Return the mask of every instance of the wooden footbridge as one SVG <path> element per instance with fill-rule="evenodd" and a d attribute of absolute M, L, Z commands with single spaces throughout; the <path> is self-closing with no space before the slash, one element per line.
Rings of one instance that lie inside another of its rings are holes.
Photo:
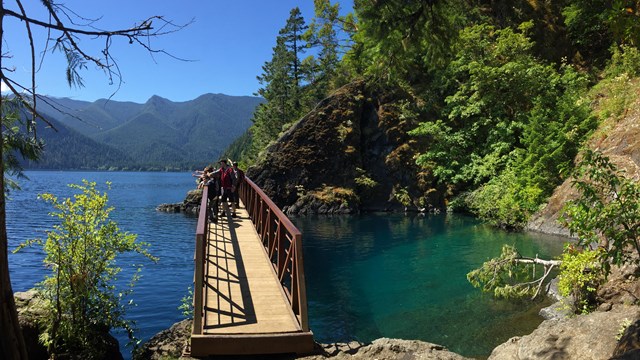
<path fill-rule="evenodd" d="M 313 335 L 309 328 L 302 252 L 301 233 L 270 199 L 247 177 L 240 188 L 241 206 L 235 219 L 224 214 L 216 223 L 208 221 L 207 187 L 203 192 L 196 234 L 194 287 L 194 318 L 190 344 L 185 351 L 194 357 L 214 355 L 235 355 L 289 353 L 310 353 L 314 346 Z"/>

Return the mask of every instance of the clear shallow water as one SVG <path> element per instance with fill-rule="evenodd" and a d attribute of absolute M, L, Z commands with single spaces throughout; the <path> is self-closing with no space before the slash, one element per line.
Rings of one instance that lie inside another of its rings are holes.
<path fill-rule="evenodd" d="M 303 233 L 305 270 L 309 303 L 310 325 L 318 342 L 330 342 L 357 339 L 365 342 L 382 337 L 417 339 L 444 345 L 451 350 L 467 356 L 486 357 L 495 346 L 513 336 L 530 333 L 542 320 L 537 314 L 538 307 L 524 307 L 520 304 L 497 300 L 473 288 L 466 280 L 466 274 L 491 257 L 499 255 L 503 243 L 514 244 L 526 255 L 554 256 L 562 251 L 562 242 L 560 238 L 528 234 L 515 234 L 494 230 L 469 217 L 446 215 L 433 216 L 385 214 L 342 217 L 302 217 L 292 219 Z"/>
<path fill-rule="evenodd" d="M 513 336 L 528 333 L 540 322 L 536 309 L 495 300 L 472 288 L 466 280 L 466 273 L 500 252 L 503 243 L 516 244 L 524 254 L 545 256 L 559 254 L 563 241 L 539 235 L 513 234 L 494 230 L 464 216 L 365 215 L 340 217 L 304 217 L 291 219 L 303 231 L 303 237 L 310 325 L 318 342 L 330 342 L 353 340 L 368 341 L 381 337 L 417 339 L 441 344 L 464 355 L 486 357 L 494 346 Z M 82 179 L 96 181 L 102 190 L 105 181 L 112 181 L 112 189 L 108 191 L 111 206 L 115 207 L 112 217 L 122 229 L 137 234 L 139 240 L 150 243 L 150 252 L 161 259 L 155 264 L 137 257 L 122 259 L 122 264 L 144 261 L 145 266 L 132 298 L 139 305 L 129 310 L 128 317 L 138 323 L 138 337 L 145 340 L 184 318 L 177 308 L 193 280 L 193 253 L 196 219 L 182 215 L 157 212 L 154 208 L 161 203 L 181 202 L 194 183 L 190 173 L 72 172 L 27 171 L 30 181 L 20 180 L 23 190 L 12 192 L 7 205 L 9 248 L 34 237 L 46 237 L 44 231 L 52 227 L 53 221 L 47 214 L 52 208 L 36 198 L 38 193 L 51 192 L 61 198 L 73 195 L 67 183 L 80 183 Z M 8 255 L 14 292 L 27 290 L 43 279 L 42 253 L 37 248 L 27 248 L 19 253 Z M 117 334 L 126 357 L 130 357 L 124 334 Z M 133 269 L 124 267 L 123 278 L 128 280 Z"/>

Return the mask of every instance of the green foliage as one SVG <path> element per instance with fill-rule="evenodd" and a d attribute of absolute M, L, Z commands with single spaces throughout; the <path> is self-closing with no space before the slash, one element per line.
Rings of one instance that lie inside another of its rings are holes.
<path fill-rule="evenodd" d="M 587 78 L 568 66 L 557 68 L 532 56 L 533 44 L 526 35 L 533 24 L 524 22 L 517 31 L 509 28 L 499 29 L 486 24 L 469 27 L 461 31 L 454 60 L 450 62 L 442 80 L 448 94 L 439 119 L 423 121 L 411 134 L 426 138 L 429 147 L 417 159 L 418 164 L 432 171 L 441 183 L 453 185 L 460 191 L 472 190 L 467 204 L 481 217 L 497 225 L 519 229 L 571 169 L 573 156 L 596 124 L 586 101 L 582 100 L 588 84 Z"/>
<path fill-rule="evenodd" d="M 344 204 L 347 206 L 359 203 L 359 198 L 352 189 L 347 188 L 323 185 L 321 189 L 310 191 L 305 195 L 304 187 L 297 187 L 298 196 L 310 196 L 318 200 L 324 204 L 332 205 L 337 204 Z"/>
<path fill-rule="evenodd" d="M 132 323 L 124 317 L 127 306 L 132 305 L 132 300 L 126 301 L 138 277 L 137 272 L 133 277 L 126 291 L 118 291 L 114 283 L 122 269 L 116 265 L 116 257 L 121 253 L 136 252 L 150 259 L 155 260 L 146 250 L 147 244 L 136 241 L 136 235 L 121 231 L 115 222 L 109 219 L 109 215 L 113 208 L 107 206 L 108 198 L 106 193 L 100 194 L 96 188 L 96 183 L 84 180 L 82 185 L 68 185 L 79 192 L 74 197 L 60 200 L 52 194 L 43 194 L 39 197 L 51 204 L 55 210 L 49 214 L 60 222 L 48 233 L 45 241 L 38 239 L 32 240 L 21 246 L 41 244 L 45 253 L 44 264 L 53 271 L 39 286 L 49 306 L 44 319 L 44 332 L 41 340 L 48 349 L 50 354 L 68 354 L 75 358 L 90 359 L 100 357 L 105 349 L 102 335 L 105 330 L 120 328 L 125 330 L 134 341 Z"/>
<path fill-rule="evenodd" d="M 360 168 L 356 168 L 356 172 L 358 173 L 358 177 L 355 178 L 355 183 L 359 186 L 365 189 L 371 189 L 377 186 L 379 182 L 377 182 L 370 177 L 368 175 L 365 170 Z"/>
<path fill-rule="evenodd" d="M 44 146 L 44 142 L 33 135 L 31 128 L 23 124 L 23 119 L 19 114 L 23 104 L 17 99 L 12 99 L 2 96 L 2 137 L 3 135 L 2 149 L 4 169 L 5 175 L 9 175 L 18 178 L 25 178 L 20 160 L 36 161 L 41 158 Z M 11 189 L 19 189 L 18 183 L 10 177 L 5 176 L 4 188 L 5 194 Z M 24 132 L 24 127 L 30 128 L 28 132 Z"/>
<path fill-rule="evenodd" d="M 512 168 L 508 168 L 500 174 L 470 193 L 465 200 L 468 207 L 475 213 L 495 226 L 512 229 L 520 229 L 524 227 L 530 215 L 538 209 L 540 189 L 529 187 L 523 187 L 519 185 L 516 172 Z"/>
<path fill-rule="evenodd" d="M 457 38 L 457 34 L 467 20 L 470 13 L 466 1 L 417 1 L 392 0 L 383 2 L 355 1 L 355 15 L 360 21 L 357 34 L 353 37 L 355 44 L 345 58 L 358 69 L 358 73 L 373 76 L 384 81 L 406 82 L 414 84 L 429 76 L 432 69 L 444 66 L 451 56 L 451 46 Z"/>
<path fill-rule="evenodd" d="M 548 81 L 558 76 L 552 67 L 539 62 L 530 53 L 532 44 L 524 33 L 507 28 L 498 30 L 488 25 L 477 25 L 461 31 L 456 58 L 451 61 L 445 76 L 450 79 L 451 93 L 445 100 L 447 105 L 442 114 L 442 119 L 434 122 L 424 122 L 413 133 L 433 138 L 430 149 L 418 158 L 418 164 L 435 163 L 434 174 L 443 182 L 455 184 L 480 184 L 499 173 L 504 167 L 511 152 L 522 145 L 520 140 L 535 100 L 553 90 L 554 84 Z M 528 25 L 521 27 L 526 30 Z"/>
<path fill-rule="evenodd" d="M 396 188 L 393 193 L 393 197 L 405 207 L 405 208 L 411 205 L 412 201 L 408 191 L 407 188 Z"/>
<path fill-rule="evenodd" d="M 637 47 L 625 45 L 622 45 L 618 47 L 613 47 L 613 53 L 610 62 L 604 72 L 604 75 L 609 78 L 616 77 L 625 73 L 629 77 L 635 77 L 640 76 L 640 52 Z"/>
<path fill-rule="evenodd" d="M 193 317 L 194 312 L 193 303 L 193 287 L 189 286 L 187 293 L 182 299 L 181 297 L 181 303 L 179 307 L 178 308 L 181 312 L 183 316 L 184 316 L 188 319 L 192 319 Z"/>
<path fill-rule="evenodd" d="M 609 273 L 610 264 L 640 263 L 640 184 L 628 178 L 602 153 L 589 150 L 585 150 L 574 175 L 573 187 L 577 189 L 581 194 L 579 198 L 568 202 L 563 209 L 563 219 L 572 234 L 578 237 L 580 245 L 587 247 L 595 245 L 599 245 L 602 249 L 599 253 L 605 274 Z"/>
<path fill-rule="evenodd" d="M 331 4 L 331 0 L 314 0 L 315 15 L 305 36 L 311 48 L 315 47 L 319 49 L 317 57 L 311 58 L 306 61 L 306 74 L 307 80 L 311 86 L 307 90 L 313 103 L 323 99 L 333 87 L 332 83 L 339 60 L 338 50 L 339 44 L 337 31 L 338 23 L 341 19 L 339 16 L 339 3 Z"/>
<path fill-rule="evenodd" d="M 533 263 L 524 263 L 517 261 L 523 258 L 514 246 L 508 245 L 504 245 L 499 257 L 491 259 L 484 263 L 480 268 L 473 270 L 467 274 L 467 279 L 474 287 L 479 288 L 484 292 L 491 292 L 496 298 L 518 299 L 534 297 L 538 290 L 539 282 L 532 280 L 540 275 L 538 270 L 541 266 L 536 267 Z"/>
<path fill-rule="evenodd" d="M 582 313 L 587 313 L 595 309 L 597 304 L 595 297 L 597 288 L 604 280 L 606 275 L 603 270 L 601 263 L 604 251 L 600 248 L 593 250 L 578 250 L 572 245 L 567 245 L 562 256 L 561 272 L 559 276 L 558 288 L 561 295 L 566 296 L 573 296 L 575 309 Z"/>
<path fill-rule="evenodd" d="M 276 45 L 273 49 L 272 59 L 263 65 L 263 73 L 257 78 L 262 86 L 257 93 L 267 101 L 259 105 L 253 117 L 253 125 L 250 129 L 251 135 L 251 150 L 241 159 L 252 162 L 264 148 L 277 138 L 285 125 L 295 121 L 302 112 L 302 83 L 304 67 L 300 60 L 300 56 L 305 46 L 302 36 L 304 31 L 307 27 L 298 7 L 291 10 L 289 19 L 276 40 Z"/>
<path fill-rule="evenodd" d="M 567 6 L 563 8 L 562 13 L 567 30 L 569 40 L 582 58 L 596 65 L 602 66 L 608 56 L 608 50 L 613 42 L 613 36 L 607 24 L 607 14 L 609 11 L 609 1 L 605 0 L 572 0 L 567 2 Z"/>

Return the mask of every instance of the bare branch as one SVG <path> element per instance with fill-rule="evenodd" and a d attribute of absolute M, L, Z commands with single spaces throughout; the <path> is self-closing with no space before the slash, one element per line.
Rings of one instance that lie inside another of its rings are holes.
<path fill-rule="evenodd" d="M 31 84 L 32 94 L 35 94 L 36 85 L 35 74 L 35 49 L 34 45 L 33 36 L 29 22 L 25 22 L 25 25 L 28 35 L 30 47 L 31 61 Z M 37 105 L 36 97 L 34 95 L 33 100 L 33 111 L 31 115 L 31 121 L 27 121 L 26 128 L 28 134 L 33 130 L 34 137 L 37 137 L 36 127 L 35 124 L 37 117 L 36 115 Z M 21 0 L 16 0 L 22 14 L 26 17 L 26 13 L 22 4 Z"/>

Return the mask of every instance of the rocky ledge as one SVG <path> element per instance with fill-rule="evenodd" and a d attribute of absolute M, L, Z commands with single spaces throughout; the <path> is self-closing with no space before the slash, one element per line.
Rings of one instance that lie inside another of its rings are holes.
<path fill-rule="evenodd" d="M 200 204 L 202 197 L 202 190 L 198 189 L 195 189 L 188 192 L 185 198 L 182 203 L 175 203 L 171 204 L 167 203 L 158 205 L 155 210 L 159 211 L 177 213 L 181 212 L 190 215 L 197 215 L 199 211 Z"/>
<path fill-rule="evenodd" d="M 634 305 L 614 304 L 610 310 L 560 319 L 546 320 L 529 335 L 513 337 L 493 350 L 488 360 L 557 359 L 603 360 L 610 359 L 640 359 L 640 307 Z M 445 347 L 423 341 L 380 338 L 369 344 L 357 342 L 330 344 L 317 344 L 315 353 L 297 357 L 292 355 L 273 356 L 269 359 L 282 359 L 321 360 L 326 359 L 347 360 L 371 359 L 386 360 L 416 359 L 431 360 L 459 360 L 470 359 L 449 351 Z M 140 360 L 148 360 L 179 358 L 188 339 L 191 327 L 191 321 L 185 320 L 156 335 L 141 348 L 133 359 Z M 243 359 L 251 359 L 254 357 L 243 357 Z"/>
<path fill-rule="evenodd" d="M 297 357 L 290 354 L 268 356 L 273 360 L 288 360 L 292 359 L 311 360 L 318 360 L 330 358 L 338 360 L 343 359 L 361 360 L 376 359 L 381 360 L 412 359 L 435 360 L 462 360 L 469 359 L 449 351 L 442 346 L 421 341 L 382 338 L 373 341 L 370 345 L 358 342 L 327 344 L 316 344 L 315 353 Z M 192 324 L 192 320 L 184 320 L 159 333 L 152 338 L 139 349 L 134 356 L 134 360 L 155 360 L 180 358 L 183 350 L 189 339 Z M 262 356 L 241 358 L 247 360 L 265 358 Z M 190 359 L 185 357 L 181 359 Z"/>
<path fill-rule="evenodd" d="M 621 277 L 612 286 L 602 291 L 601 295 L 607 298 L 606 306 L 591 314 L 545 320 L 538 328 L 528 335 L 514 337 L 494 349 L 488 360 L 551 359 L 603 360 L 608 359 L 625 360 L 640 359 L 640 307 L 630 303 L 637 303 L 638 289 L 638 281 Z M 309 354 L 297 357 L 293 355 L 271 356 L 270 359 L 286 359 L 319 360 L 326 359 L 347 360 L 371 359 L 388 360 L 413 359 L 434 360 L 459 360 L 470 359 L 449 351 L 445 347 L 423 341 L 380 338 L 369 344 L 357 342 L 330 344 L 317 344 L 314 354 Z M 133 357 L 136 360 L 176 359 L 181 357 L 190 335 L 192 324 L 191 320 L 184 320 L 159 333 L 140 347 Z M 43 312 L 42 303 L 35 291 L 15 294 L 21 324 L 28 346 L 30 359 L 48 359 L 46 351 L 37 341 L 39 333 L 37 318 Z M 106 358 L 111 359 L 121 359 L 116 340 L 112 338 L 113 350 Z M 611 297 L 611 288 L 626 289 L 621 296 Z M 242 357 L 247 360 L 254 357 Z"/>

